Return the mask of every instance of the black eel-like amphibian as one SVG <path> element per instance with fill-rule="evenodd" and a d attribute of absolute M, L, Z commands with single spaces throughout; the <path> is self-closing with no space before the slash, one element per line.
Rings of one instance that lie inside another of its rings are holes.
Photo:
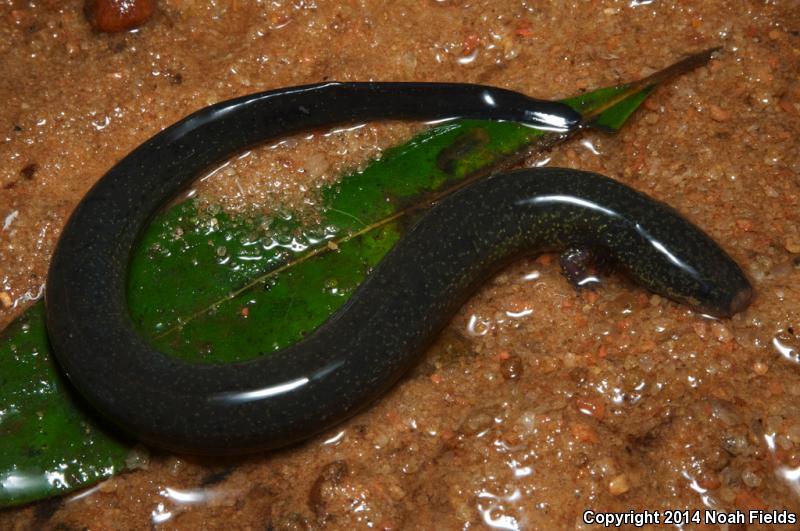
<path fill-rule="evenodd" d="M 580 116 L 564 104 L 534 100 L 513 92 L 477 85 L 413 83 L 330 83 L 274 91 L 220 103 L 193 114 L 153 137 L 113 167 L 85 196 L 68 221 L 52 259 L 46 292 L 47 324 L 54 352 L 69 379 L 85 398 L 107 418 L 144 441 L 178 451 L 225 454 L 277 447 L 308 437 L 348 417 L 388 389 L 409 368 L 467 298 L 488 277 L 517 256 L 575 246 L 600 248 L 621 263 L 642 286 L 715 316 L 729 316 L 748 305 L 752 289 L 739 267 L 705 234 L 668 207 L 602 175 L 567 169 L 530 169 L 494 176 L 466 187 L 438 203 L 402 238 L 339 311 L 303 341 L 254 361 L 214 365 L 192 364 L 166 356 L 152 347 L 134 328 L 126 301 L 126 274 L 135 241 L 155 212 L 204 169 L 249 146 L 286 134 L 348 121 L 461 117 L 512 120 L 565 132 L 579 126 Z"/>

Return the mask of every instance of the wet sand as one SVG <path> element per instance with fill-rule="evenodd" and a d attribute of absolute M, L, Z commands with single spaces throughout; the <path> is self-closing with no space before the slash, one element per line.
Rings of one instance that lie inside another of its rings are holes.
<path fill-rule="evenodd" d="M 800 367 L 794 360 L 800 351 L 800 90 L 800 11 L 790 3 L 685 2 L 677 6 L 629 3 L 429 2 L 161 2 L 154 18 L 134 34 L 93 34 L 83 17 L 80 2 L 9 2 L 0 7 L 0 128 L 0 259 L 1 323 L 7 324 L 41 293 L 49 257 L 65 219 L 88 188 L 116 161 L 156 132 L 203 105 L 259 90 L 326 80 L 433 80 L 489 83 L 550 99 L 641 77 L 691 52 L 721 44 L 724 52 L 709 65 L 657 90 L 618 136 L 589 132 L 526 164 L 543 163 L 599 171 L 670 204 L 716 239 L 745 268 L 758 293 L 750 309 L 726 321 L 712 321 L 611 275 L 598 290 L 576 292 L 560 274 L 552 255 L 516 263 L 488 283 L 460 312 L 413 372 L 372 408 L 331 431 L 292 449 L 239 459 L 211 460 L 153 453 L 144 468 L 112 478 L 91 491 L 0 513 L 0 528 L 132 528 L 403 529 L 583 529 L 582 511 L 764 508 L 800 512 Z M 313 211 L 320 186 L 413 133 L 414 124 L 379 124 L 328 136 L 318 133 L 258 149 L 197 185 L 202 200 L 236 212 L 269 211 L 276 203 Z"/>

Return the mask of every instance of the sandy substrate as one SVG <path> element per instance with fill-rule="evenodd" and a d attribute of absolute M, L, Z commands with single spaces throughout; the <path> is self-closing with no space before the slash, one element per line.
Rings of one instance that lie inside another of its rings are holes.
<path fill-rule="evenodd" d="M 612 276 L 596 291 L 576 292 L 560 274 L 553 256 L 516 263 L 488 284 L 463 309 L 411 375 L 368 411 L 295 449 L 223 461 L 154 454 L 144 469 L 112 478 L 91 491 L 0 513 L 0 528 L 119 529 L 142 528 L 367 529 L 580 528 L 583 510 L 770 509 L 800 512 L 800 367 L 780 352 L 800 351 L 800 14 L 796 3 L 689 1 L 679 3 L 475 1 L 162 1 L 154 18 L 136 33 L 107 36 L 91 33 L 77 1 L 5 2 L 0 3 L 0 280 L 0 323 L 7 324 L 41 293 L 49 256 L 67 215 L 87 189 L 119 158 L 162 128 L 208 103 L 270 88 L 328 80 L 433 80 L 489 83 L 552 99 L 644 76 L 689 53 L 720 44 L 725 50 L 713 63 L 658 90 L 617 137 L 588 132 L 545 156 L 551 164 L 602 172 L 670 204 L 708 232 L 746 269 L 758 293 L 750 309 L 728 321 L 712 321 Z M 412 124 L 380 124 L 329 135 L 317 133 L 258 149 L 197 185 L 202 200 L 236 211 L 268 211 L 275 203 L 313 211 L 320 186 L 412 133 Z"/>

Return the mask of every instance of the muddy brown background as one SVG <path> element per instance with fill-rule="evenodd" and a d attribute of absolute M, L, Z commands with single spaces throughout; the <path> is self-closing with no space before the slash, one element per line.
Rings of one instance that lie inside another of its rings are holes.
<path fill-rule="evenodd" d="M 712 321 L 612 276 L 596 291 L 576 292 L 559 274 L 552 256 L 516 263 L 489 283 L 463 309 L 415 370 L 369 411 L 296 448 L 246 458 L 218 461 L 152 453 L 137 471 L 112 478 L 90 491 L 0 513 L 0 527 L 73 529 L 194 528 L 309 529 L 583 529 L 583 510 L 714 508 L 727 511 L 755 507 L 800 512 L 800 366 L 789 359 L 800 351 L 800 142 L 800 5 L 795 1 L 572 2 L 419 0 L 385 1 L 161 1 L 154 17 L 137 32 L 109 36 L 91 32 L 78 1 L 0 1 L 0 162 L 0 324 L 6 324 L 41 294 L 49 255 L 67 215 L 89 187 L 119 158 L 156 132 L 202 106 L 239 95 L 277 87 L 328 80 L 480 81 L 548 99 L 642 77 L 689 53 L 720 44 L 724 51 L 709 65 L 659 89 L 618 136 L 589 132 L 527 164 L 544 163 L 600 171 L 669 203 L 712 235 L 748 272 L 758 293 L 750 309 L 728 321 Z M 376 124 L 348 132 L 297 136 L 278 146 L 261 148 L 197 185 L 201 199 L 235 211 L 267 211 L 277 203 L 313 211 L 319 187 L 409 135 L 418 125 Z"/>

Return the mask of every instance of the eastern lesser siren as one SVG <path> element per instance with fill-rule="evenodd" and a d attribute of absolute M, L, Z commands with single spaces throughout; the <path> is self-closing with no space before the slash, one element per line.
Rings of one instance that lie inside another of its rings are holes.
<path fill-rule="evenodd" d="M 581 116 L 564 104 L 535 100 L 514 92 L 478 85 L 422 83 L 326 83 L 256 94 L 207 107 L 154 136 L 114 166 L 85 196 L 69 219 L 52 258 L 46 294 L 48 332 L 57 358 L 76 389 L 108 419 L 145 441 L 166 448 L 197 453 L 226 454 L 277 447 L 305 438 L 341 421 L 387 390 L 414 362 L 472 292 L 503 265 L 521 255 L 574 246 L 601 247 L 616 259 L 646 288 L 716 316 L 729 316 L 747 306 L 752 290 L 743 272 L 708 236 L 666 206 L 604 176 L 575 170 L 548 168 L 523 170 L 495 176 L 466 187 L 436 204 L 388 254 L 342 308 L 307 338 L 289 347 L 253 361 L 220 365 L 189 364 L 156 351 L 133 327 L 126 300 L 126 274 L 134 243 L 155 212 L 206 168 L 249 146 L 280 136 L 343 122 L 388 119 L 430 120 L 455 117 L 508 120 L 565 132 L 579 126 Z"/>

